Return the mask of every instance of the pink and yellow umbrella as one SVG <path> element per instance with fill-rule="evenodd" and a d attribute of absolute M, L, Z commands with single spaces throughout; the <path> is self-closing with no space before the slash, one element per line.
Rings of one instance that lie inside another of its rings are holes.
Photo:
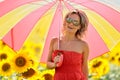
<path fill-rule="evenodd" d="M 85 40 L 88 42 L 90 49 L 89 59 L 91 59 L 101 55 L 106 52 L 112 49 L 120 40 L 120 22 L 119 24 L 120 18 L 120 7 L 119 5 L 120 1 L 118 0 L 71 0 L 7 0 L 0 2 L 0 38 L 14 50 L 16 51 L 20 49 L 28 36 L 35 28 L 39 28 L 41 32 L 40 35 L 45 38 L 44 41 L 44 47 L 42 51 L 41 58 L 41 62 L 46 62 L 46 59 L 48 54 L 49 44 L 52 37 L 59 37 L 62 24 L 63 18 L 68 11 L 75 9 L 79 9 L 84 11 L 87 15 L 89 19 L 90 23 L 84 39 Z"/>

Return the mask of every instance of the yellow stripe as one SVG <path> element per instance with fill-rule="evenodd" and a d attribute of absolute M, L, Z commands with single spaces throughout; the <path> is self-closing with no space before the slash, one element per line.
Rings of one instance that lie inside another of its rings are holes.
<path fill-rule="evenodd" d="M 85 11 L 87 14 L 90 22 L 94 27 L 104 41 L 109 49 L 112 49 L 120 40 L 120 33 L 108 22 L 102 17 L 94 12 L 93 11 L 85 10 Z"/>
<path fill-rule="evenodd" d="M 39 8 L 41 5 L 37 5 L 31 4 L 33 5 L 29 4 L 28 4 L 21 6 L 11 11 L 0 18 L 0 31 L 1 29 L 0 34 L 0 39 L 13 27 L 21 20 L 30 13 L 35 10 Z"/>
<path fill-rule="evenodd" d="M 37 44 L 41 43 L 42 45 L 41 51 L 38 57 L 39 59 L 41 57 L 43 50 L 45 42 L 49 29 L 52 22 L 53 17 L 55 12 L 55 9 L 51 9 L 47 11 L 42 17 L 42 19 L 41 17 L 39 21 L 38 19 L 38 21 L 34 27 L 31 33 L 28 37 L 26 41 L 26 42 L 30 42 L 29 41 L 37 43 Z"/>

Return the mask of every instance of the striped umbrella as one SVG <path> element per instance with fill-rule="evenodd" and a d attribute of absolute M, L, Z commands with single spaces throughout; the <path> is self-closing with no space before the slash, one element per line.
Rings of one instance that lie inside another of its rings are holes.
<path fill-rule="evenodd" d="M 84 38 L 88 43 L 90 48 L 90 52 L 89 59 L 91 59 L 101 55 L 106 52 L 112 49 L 120 40 L 120 22 L 119 24 L 120 18 L 120 5 L 119 7 L 120 1 L 118 0 L 2 0 L 0 3 L 0 38 L 14 50 L 16 51 L 20 49 L 22 46 L 24 42 L 29 35 L 35 28 L 39 28 L 43 33 L 40 34 L 43 34 L 44 32 L 44 47 L 42 51 L 41 57 L 41 61 L 46 63 L 46 59 L 48 54 L 49 44 L 52 37 L 58 37 L 62 24 L 63 18 L 67 12 L 74 9 L 78 9 L 82 10 L 86 13 L 88 17 L 90 22 L 88 28 L 88 32 L 87 30 L 86 35 Z"/>

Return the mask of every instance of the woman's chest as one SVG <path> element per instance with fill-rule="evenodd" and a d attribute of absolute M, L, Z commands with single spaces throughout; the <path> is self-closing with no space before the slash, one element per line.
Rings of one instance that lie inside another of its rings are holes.
<path fill-rule="evenodd" d="M 68 42 L 61 42 L 58 44 L 57 42 L 54 46 L 54 50 L 58 49 L 61 50 L 73 51 L 81 53 L 83 52 L 83 47 L 82 43 L 75 41 L 72 41 Z"/>

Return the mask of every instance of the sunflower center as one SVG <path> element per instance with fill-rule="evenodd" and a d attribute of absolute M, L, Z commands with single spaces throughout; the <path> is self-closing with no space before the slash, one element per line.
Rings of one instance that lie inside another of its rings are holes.
<path fill-rule="evenodd" d="M 2 45 L 5 46 L 6 45 L 3 41 Z"/>
<path fill-rule="evenodd" d="M 116 55 L 117 56 L 120 54 L 117 52 Z"/>
<path fill-rule="evenodd" d="M 44 76 L 45 80 L 52 80 L 52 78 L 53 78 L 51 74 L 45 74 Z"/>
<path fill-rule="evenodd" d="M 17 58 L 15 62 L 17 66 L 22 67 L 26 64 L 26 59 L 23 57 L 21 56 Z"/>
<path fill-rule="evenodd" d="M 118 61 L 120 61 L 120 57 L 119 56 Z"/>
<path fill-rule="evenodd" d="M 3 52 L 0 56 L 1 61 L 3 59 L 7 59 L 7 55 L 4 53 Z"/>
<path fill-rule="evenodd" d="M 4 71 L 8 71 L 10 68 L 10 64 L 9 63 L 5 63 L 4 65 L 3 63 L 2 70 Z"/>
<path fill-rule="evenodd" d="M 29 70 L 23 73 L 22 72 L 22 76 L 24 76 L 26 78 L 33 76 L 35 73 L 35 71 L 31 68 L 29 69 L 27 69 Z"/>
<path fill-rule="evenodd" d="M 92 66 L 95 67 L 95 68 L 100 66 L 102 63 L 100 60 L 98 63 L 97 61 L 97 63 Z"/>
<path fill-rule="evenodd" d="M 114 61 L 116 59 L 113 57 L 112 56 L 111 61 Z"/>

